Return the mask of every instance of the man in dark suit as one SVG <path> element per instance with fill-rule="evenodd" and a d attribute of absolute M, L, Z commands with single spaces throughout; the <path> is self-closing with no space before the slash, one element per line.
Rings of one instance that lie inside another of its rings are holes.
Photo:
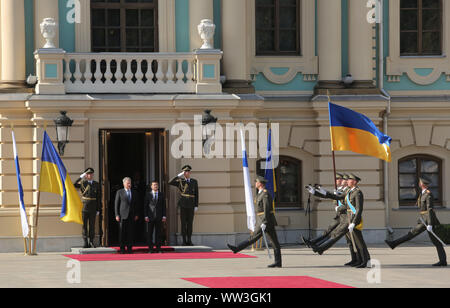
<path fill-rule="evenodd" d="M 180 207 L 181 231 L 183 239 L 183 246 L 193 246 L 191 238 L 193 230 L 193 224 L 194 214 L 198 208 L 199 200 L 198 183 L 195 179 L 191 178 L 191 166 L 186 165 L 182 167 L 182 172 L 172 179 L 168 184 L 178 188 L 180 192 L 180 198 L 178 202 L 178 206 Z"/>
<path fill-rule="evenodd" d="M 101 211 L 101 195 L 100 186 L 98 182 L 93 180 L 94 172 L 93 168 L 87 168 L 84 173 L 80 175 L 80 177 L 74 184 L 75 188 L 80 189 L 83 205 L 82 215 L 83 223 L 83 229 L 82 234 L 84 242 L 83 248 L 87 248 L 91 247 L 95 248 L 94 240 L 95 236 L 95 223 L 96 217 L 100 215 Z"/>
<path fill-rule="evenodd" d="M 425 231 L 427 231 L 430 239 L 436 248 L 438 255 L 439 261 L 432 266 L 447 266 L 447 259 L 445 250 L 441 242 L 435 238 L 435 237 L 431 232 L 435 227 L 441 225 L 434 210 L 433 196 L 429 188 L 431 182 L 424 178 L 419 178 L 419 186 L 421 190 L 417 201 L 417 205 L 420 211 L 420 217 L 417 226 L 413 228 L 405 235 L 395 240 L 391 241 L 387 240 L 385 241 L 391 249 L 395 249 L 397 246 L 414 238 Z M 426 223 L 426 226 L 422 223 Z"/>
<path fill-rule="evenodd" d="M 134 222 L 138 220 L 137 212 L 138 196 L 137 192 L 131 189 L 131 179 L 127 177 L 123 179 L 123 186 L 124 188 L 117 191 L 115 199 L 115 209 L 116 221 L 120 223 L 120 233 L 119 237 L 120 241 L 120 253 L 125 253 L 125 247 L 127 245 L 128 253 L 132 253 L 133 238 L 133 234 Z"/>
<path fill-rule="evenodd" d="M 159 182 L 153 181 L 151 185 L 151 191 L 147 192 L 145 197 L 144 206 L 144 214 L 147 225 L 149 252 L 150 253 L 154 252 L 153 248 L 154 244 L 153 239 L 153 235 L 155 232 L 155 238 L 156 252 L 161 252 L 161 239 L 162 225 L 166 220 L 166 210 L 165 199 L 163 193 L 159 191 Z"/>

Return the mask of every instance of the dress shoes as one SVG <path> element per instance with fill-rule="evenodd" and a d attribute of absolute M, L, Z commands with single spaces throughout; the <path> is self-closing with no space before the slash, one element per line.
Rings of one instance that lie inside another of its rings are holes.
<path fill-rule="evenodd" d="M 440 262 L 442 261 L 439 262 L 434 264 L 431 266 L 438 267 L 443 267 L 447 266 L 447 262 Z"/>

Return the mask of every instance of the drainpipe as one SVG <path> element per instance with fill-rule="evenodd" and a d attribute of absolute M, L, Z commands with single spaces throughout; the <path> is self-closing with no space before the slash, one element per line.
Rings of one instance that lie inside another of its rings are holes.
<path fill-rule="evenodd" d="M 378 79 L 380 92 L 388 99 L 388 104 L 385 111 L 383 113 L 383 130 L 384 134 L 387 134 L 388 126 L 388 118 L 391 112 L 391 96 L 385 91 L 384 86 L 384 23 L 383 25 L 384 17 L 383 15 L 384 11 L 383 4 L 383 0 L 377 0 L 379 17 L 380 22 L 379 25 L 379 74 Z M 383 168 L 384 178 L 383 182 L 385 211 L 385 221 L 386 235 L 388 239 L 393 232 L 393 231 L 390 225 L 390 218 L 389 195 L 389 187 L 388 162 L 384 161 L 383 164 Z"/>

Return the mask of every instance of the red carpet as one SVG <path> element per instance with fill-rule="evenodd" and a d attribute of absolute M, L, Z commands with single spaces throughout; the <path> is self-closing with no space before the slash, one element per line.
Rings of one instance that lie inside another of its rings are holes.
<path fill-rule="evenodd" d="M 241 258 L 255 258 L 257 257 L 241 254 L 234 254 L 231 252 L 198 252 L 182 253 L 170 252 L 172 253 L 138 254 L 96 254 L 74 255 L 62 255 L 79 261 L 105 261 L 138 260 L 166 260 L 189 259 L 218 259 Z"/>
<path fill-rule="evenodd" d="M 352 288 L 352 287 L 307 276 L 266 276 L 262 277 L 217 277 L 195 278 L 182 278 L 185 280 L 204 286 L 211 288 Z"/>

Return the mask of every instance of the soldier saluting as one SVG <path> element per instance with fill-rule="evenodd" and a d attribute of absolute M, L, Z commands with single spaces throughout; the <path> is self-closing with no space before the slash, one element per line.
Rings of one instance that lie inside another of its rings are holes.
<path fill-rule="evenodd" d="M 94 172 L 93 168 L 87 168 L 84 173 L 80 175 L 80 177 L 74 184 L 75 187 L 80 190 L 82 197 L 83 208 L 82 213 L 83 227 L 83 231 L 82 236 L 83 236 L 84 244 L 83 248 L 87 248 L 91 247 L 95 248 L 94 240 L 95 236 L 95 224 L 96 216 L 100 215 L 101 207 L 100 186 L 98 182 L 93 180 Z"/>
<path fill-rule="evenodd" d="M 412 229 L 404 236 L 396 240 L 391 241 L 387 240 L 385 241 L 392 250 L 399 245 L 414 238 L 425 231 L 427 231 L 430 239 L 438 251 L 439 262 L 432 266 L 447 266 L 446 254 L 442 244 L 432 233 L 434 228 L 440 224 L 434 211 L 433 196 L 429 189 L 430 181 L 420 177 L 419 182 L 419 186 L 421 190 L 417 201 L 417 205 L 420 211 L 420 217 L 417 226 Z"/>
<path fill-rule="evenodd" d="M 193 230 L 193 225 L 194 215 L 198 208 L 199 202 L 198 181 L 192 178 L 191 177 L 191 173 L 192 167 L 188 165 L 184 165 L 181 172 L 175 177 L 169 181 L 169 185 L 177 187 L 180 192 L 180 198 L 178 202 L 178 206 L 180 207 L 181 231 L 183 239 L 183 246 L 194 246 L 191 239 Z"/>
<path fill-rule="evenodd" d="M 229 244 L 226 245 L 235 253 L 239 252 L 257 241 L 263 236 L 263 232 L 266 232 L 271 242 L 274 249 L 275 262 L 267 267 L 273 268 L 275 267 L 282 268 L 281 249 L 275 228 L 277 224 L 273 210 L 272 199 L 269 193 L 265 188 L 267 181 L 264 177 L 258 176 L 256 180 L 256 187 L 258 190 L 258 194 L 256 198 L 256 208 L 257 220 L 256 229 L 250 237 L 249 239 L 241 243 L 237 247 Z"/>

